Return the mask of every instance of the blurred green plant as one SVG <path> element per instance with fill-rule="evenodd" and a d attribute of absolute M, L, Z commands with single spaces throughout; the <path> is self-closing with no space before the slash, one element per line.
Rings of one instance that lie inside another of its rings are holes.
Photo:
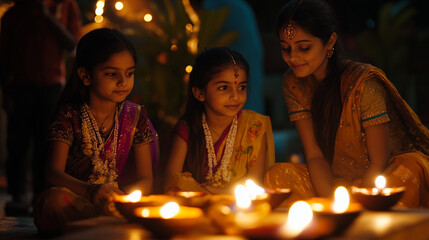
<path fill-rule="evenodd" d="M 187 94 L 187 88 L 188 72 L 184 69 L 192 64 L 197 53 L 207 48 L 228 45 L 240 36 L 238 32 L 230 32 L 220 35 L 218 34 L 230 11 L 229 7 L 216 10 L 205 10 L 197 14 L 189 5 L 189 0 L 174 0 L 152 1 L 128 0 L 123 4 L 129 4 L 130 8 L 119 11 L 114 9 L 113 5 L 106 5 L 110 2 L 106 1 L 105 16 L 113 27 L 121 30 L 131 38 L 135 44 L 139 59 L 136 72 L 136 93 L 133 100 L 145 105 L 148 110 L 151 119 L 156 125 L 161 126 L 165 124 L 174 125 L 182 113 Z M 152 15 L 152 20 L 147 23 L 148 14 Z"/>
<path fill-rule="evenodd" d="M 357 37 L 357 41 L 363 50 L 365 55 L 370 58 L 373 63 L 385 71 L 389 78 L 396 86 L 400 92 L 406 92 L 407 82 L 410 78 L 407 68 L 407 63 L 410 58 L 410 47 L 412 43 L 414 24 L 414 17 L 416 14 L 416 9 L 408 5 L 406 1 L 401 1 L 396 3 L 392 2 L 385 3 L 380 9 L 378 16 L 376 28 L 372 29 L 368 29 L 360 33 Z"/>

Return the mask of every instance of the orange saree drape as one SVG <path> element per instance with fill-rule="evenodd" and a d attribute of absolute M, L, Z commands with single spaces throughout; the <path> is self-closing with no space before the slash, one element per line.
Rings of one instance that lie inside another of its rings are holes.
<path fill-rule="evenodd" d="M 343 108 L 335 143 L 334 157 L 331 165 L 334 176 L 334 184 L 348 186 L 359 185 L 366 170 L 370 163 L 365 140 L 365 134 L 361 106 L 361 101 L 369 101 L 373 99 L 362 99 L 365 85 L 369 80 L 375 80 L 381 85 L 385 92 L 385 101 L 388 105 L 388 113 L 390 117 L 389 128 L 400 129 L 400 133 L 390 134 L 390 142 L 395 144 L 391 148 L 391 158 L 384 173 L 389 186 L 406 186 L 407 191 L 396 206 L 409 207 L 429 207 L 429 130 L 420 121 L 415 113 L 401 97 L 394 86 L 380 69 L 370 65 L 347 60 L 343 62 L 344 66 L 341 82 L 341 91 L 343 102 Z M 316 195 L 311 183 L 306 165 L 297 165 L 290 163 L 279 163 L 272 167 L 266 175 L 265 180 L 266 185 L 270 187 L 290 187 L 293 192 L 292 197 L 284 205 L 289 205 L 293 200 L 315 197 Z M 311 96 L 317 83 L 312 78 L 304 78 L 298 79 L 290 72 L 285 75 L 283 89 L 291 121 L 307 118 L 311 118 Z M 371 123 L 374 125 L 389 121 L 389 118 L 378 121 L 376 115 Z"/>

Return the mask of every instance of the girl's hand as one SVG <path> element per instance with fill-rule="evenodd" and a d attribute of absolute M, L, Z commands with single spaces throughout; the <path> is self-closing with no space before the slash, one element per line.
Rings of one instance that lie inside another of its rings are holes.
<path fill-rule="evenodd" d="M 110 184 L 101 184 L 99 185 L 93 186 L 89 186 L 93 188 L 91 191 L 90 196 L 90 201 L 95 205 L 105 204 L 107 202 L 111 202 L 115 199 L 116 195 L 120 195 L 124 194 L 121 190 Z"/>

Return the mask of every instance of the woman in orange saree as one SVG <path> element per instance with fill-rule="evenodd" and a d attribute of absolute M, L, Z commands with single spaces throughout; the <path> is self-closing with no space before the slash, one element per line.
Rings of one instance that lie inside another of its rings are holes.
<path fill-rule="evenodd" d="M 333 19 L 325 20 L 334 16 L 330 7 L 321 1 L 313 0 L 293 1 L 284 8 L 279 18 L 278 27 L 279 38 L 283 49 L 283 58 L 291 68 L 284 76 L 283 89 L 290 119 L 296 126 L 304 147 L 307 164 L 280 163 L 272 167 L 266 175 L 265 182 L 268 187 L 290 187 L 294 193 L 284 205 L 288 205 L 298 199 L 306 199 L 317 196 L 330 197 L 334 188 L 339 185 L 372 187 L 376 176 L 382 173 L 391 187 L 406 186 L 406 191 L 396 206 L 414 208 L 429 207 L 429 131 L 420 121 L 415 113 L 401 97 L 396 89 L 381 70 L 371 65 L 348 60 L 340 60 L 336 48 L 337 35 Z M 311 20 L 301 17 L 311 12 Z"/>

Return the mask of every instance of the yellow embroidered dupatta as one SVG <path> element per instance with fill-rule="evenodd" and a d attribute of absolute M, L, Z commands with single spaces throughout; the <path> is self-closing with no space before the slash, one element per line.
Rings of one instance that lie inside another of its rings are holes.
<path fill-rule="evenodd" d="M 343 103 L 343 109 L 335 143 L 335 151 L 333 163 L 333 169 L 334 175 L 349 183 L 353 182 L 362 177 L 369 163 L 368 155 L 366 147 L 364 131 L 361 124 L 360 107 L 360 103 L 364 86 L 367 79 L 378 79 L 384 87 L 387 93 L 387 101 L 391 101 L 399 114 L 404 125 L 407 126 L 408 133 L 413 142 L 413 147 L 409 146 L 409 151 L 416 149 L 427 155 L 429 152 L 429 130 L 424 127 L 415 113 L 401 97 L 392 83 L 388 80 L 383 71 L 370 65 L 351 61 L 345 61 L 345 68 L 341 83 L 341 88 Z"/>
<path fill-rule="evenodd" d="M 257 113 L 250 110 L 242 110 L 241 114 L 238 119 L 238 125 L 236 138 L 234 144 L 234 148 L 232 158 L 229 165 L 229 169 L 231 174 L 231 179 L 229 184 L 221 186 L 225 188 L 231 186 L 238 181 L 245 177 L 248 171 L 256 160 L 259 154 L 264 134 L 266 134 L 267 142 L 267 149 L 265 159 L 265 171 L 274 164 L 275 160 L 274 144 L 273 135 L 270 118 L 266 116 Z M 206 192 L 206 190 L 200 186 L 200 183 L 193 179 L 191 173 L 186 172 L 174 176 L 167 180 L 165 190 L 186 191 L 202 191 Z M 226 142 L 226 138 L 225 138 L 219 148 L 220 149 L 224 149 Z M 221 159 L 221 154 L 216 154 L 218 161 Z"/>

